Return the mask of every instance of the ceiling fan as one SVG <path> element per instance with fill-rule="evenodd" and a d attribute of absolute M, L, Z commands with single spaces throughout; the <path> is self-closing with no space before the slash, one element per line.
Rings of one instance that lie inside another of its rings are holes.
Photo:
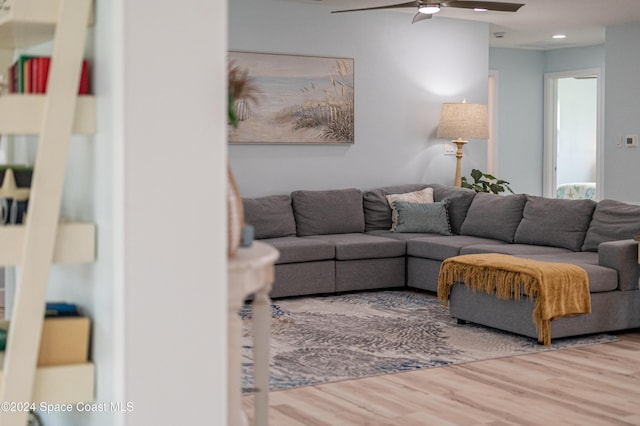
<path fill-rule="evenodd" d="M 421 0 L 415 0 L 409 2 L 391 5 L 363 8 L 333 11 L 330 13 L 338 13 L 371 10 L 417 7 L 418 12 L 413 18 L 412 23 L 427 19 L 431 19 L 434 14 L 440 11 L 441 7 L 448 7 L 470 9 L 477 11 L 489 11 L 516 12 L 525 4 L 488 1 L 455 1 L 429 2 Z"/>

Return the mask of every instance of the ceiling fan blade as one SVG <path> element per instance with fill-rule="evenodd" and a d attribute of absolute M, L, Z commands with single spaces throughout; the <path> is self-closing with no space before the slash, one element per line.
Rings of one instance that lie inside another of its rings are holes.
<path fill-rule="evenodd" d="M 345 10 L 341 10 L 331 11 L 331 13 L 336 13 L 351 12 L 358 11 L 375 10 L 388 9 L 401 8 L 418 7 L 418 3 L 419 2 L 415 1 L 408 2 L 399 4 L 383 6 L 363 8 Z"/>
<path fill-rule="evenodd" d="M 493 11 L 514 12 L 518 11 L 525 4 L 513 3 L 500 2 L 488 1 L 447 1 L 441 3 L 441 6 L 446 7 L 464 8 L 471 9 L 477 9 L 475 8 L 485 9 Z"/>
<path fill-rule="evenodd" d="M 419 12 L 413 17 L 412 24 L 413 24 L 420 21 L 430 19 L 433 17 L 433 14 L 427 14 Z"/>

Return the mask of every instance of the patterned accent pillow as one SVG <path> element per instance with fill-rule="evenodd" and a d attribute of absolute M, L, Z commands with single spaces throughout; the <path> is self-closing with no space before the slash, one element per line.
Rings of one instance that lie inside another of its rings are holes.
<path fill-rule="evenodd" d="M 412 203 L 404 201 L 395 201 L 393 204 L 398 213 L 397 224 L 395 232 L 435 233 L 445 235 L 452 235 L 448 214 L 448 201 L 428 203 Z"/>
<path fill-rule="evenodd" d="M 394 202 L 399 201 L 404 201 L 412 203 L 421 203 L 421 204 L 434 202 L 433 193 L 433 188 L 426 188 L 419 191 L 412 192 L 400 194 L 392 194 L 386 196 L 388 203 L 392 210 L 392 224 L 391 231 L 395 231 L 397 226 L 398 216 L 398 212 L 394 206 Z"/>

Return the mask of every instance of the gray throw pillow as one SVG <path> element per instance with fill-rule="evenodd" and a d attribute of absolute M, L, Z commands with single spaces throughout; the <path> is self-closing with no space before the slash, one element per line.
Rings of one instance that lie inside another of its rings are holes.
<path fill-rule="evenodd" d="M 350 233 L 360 233 L 365 231 L 362 192 L 357 189 L 343 189 L 341 190 L 309 191 L 295 191 L 291 195 L 298 236 Z"/>
<path fill-rule="evenodd" d="M 461 228 L 461 234 L 495 239 L 511 243 L 514 241 L 514 234 L 522 218 L 526 197 L 524 194 L 519 194 L 503 196 L 494 194 L 484 193 L 477 193 L 473 199 Z"/>
<path fill-rule="evenodd" d="M 427 187 L 431 187 L 435 185 L 415 184 L 406 184 L 402 185 L 390 186 L 363 191 L 363 206 L 365 218 L 365 231 L 380 230 L 389 230 L 392 225 L 392 210 L 387 201 L 386 195 L 411 192 L 421 190 Z"/>
<path fill-rule="evenodd" d="M 476 194 L 476 192 L 470 189 L 452 186 L 439 185 L 434 187 L 434 201 L 439 202 L 445 200 L 445 199 L 449 201 L 448 213 L 452 232 L 455 234 L 461 234 L 461 228 L 466 216 L 469 208 Z"/>
<path fill-rule="evenodd" d="M 582 247 L 582 251 L 597 251 L 600 243 L 610 241 L 632 239 L 636 234 L 640 233 L 640 206 L 636 205 L 632 205 L 618 201 L 605 199 L 597 203 Z"/>
<path fill-rule="evenodd" d="M 448 202 L 420 203 L 416 203 L 404 201 L 394 201 L 393 204 L 397 212 L 397 225 L 394 232 L 429 233 L 435 233 L 445 235 L 452 235 L 448 217 Z"/>
<path fill-rule="evenodd" d="M 392 225 L 390 229 L 391 231 L 395 231 L 397 224 L 397 211 L 394 206 L 395 201 L 404 201 L 416 203 L 430 203 L 434 202 L 433 195 L 433 188 L 426 188 L 419 191 L 410 192 L 401 194 L 391 194 L 386 196 L 388 202 L 392 209 Z"/>
<path fill-rule="evenodd" d="M 256 239 L 274 238 L 295 235 L 296 233 L 296 226 L 292 208 L 290 195 L 277 195 L 258 198 L 243 198 L 244 219 L 246 223 L 254 227 L 254 235 Z"/>
<path fill-rule="evenodd" d="M 527 201 L 524 208 L 522 220 L 516 231 L 514 242 L 520 244 L 527 244 L 560 247 L 580 252 L 595 207 L 597 202 L 590 200 L 578 200 L 546 198 L 534 196 L 527 196 Z"/>

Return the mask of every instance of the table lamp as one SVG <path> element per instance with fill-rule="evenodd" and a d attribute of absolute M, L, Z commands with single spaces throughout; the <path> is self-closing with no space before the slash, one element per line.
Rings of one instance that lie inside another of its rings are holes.
<path fill-rule="evenodd" d="M 456 160 L 455 186 L 461 187 L 461 170 L 462 146 L 468 142 L 462 138 L 475 139 L 488 139 L 489 135 L 487 113 L 487 106 L 482 104 L 469 104 L 464 99 L 462 103 L 442 103 L 441 115 L 437 133 L 437 138 L 454 138 L 451 142 L 457 145 Z"/>

